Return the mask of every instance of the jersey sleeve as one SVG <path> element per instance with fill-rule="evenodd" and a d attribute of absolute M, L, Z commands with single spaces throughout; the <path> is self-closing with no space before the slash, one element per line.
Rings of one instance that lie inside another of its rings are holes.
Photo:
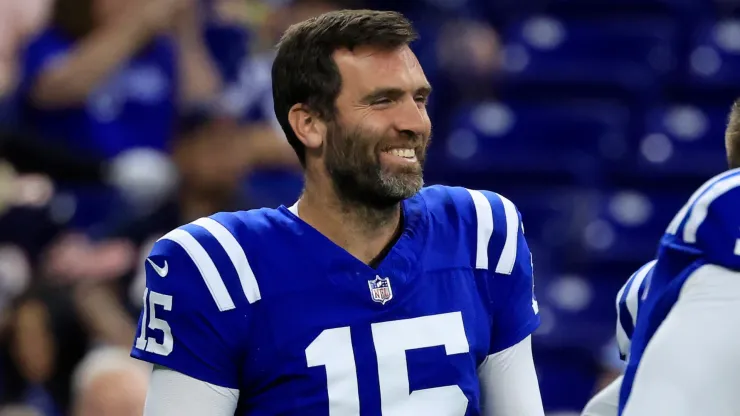
<path fill-rule="evenodd" d="M 616 299 L 617 320 L 616 325 L 616 336 L 621 358 L 626 361 L 631 345 L 631 340 L 636 322 L 639 309 L 642 303 L 646 287 L 648 286 L 651 274 L 656 262 L 654 260 L 644 265 L 634 273 L 630 277 L 618 293 Z"/>
<path fill-rule="evenodd" d="M 735 169 L 723 173 L 709 180 L 693 194 L 689 200 L 676 215 L 668 227 L 662 241 L 662 245 L 700 256 L 709 263 L 735 270 L 740 270 L 740 216 L 737 208 L 740 204 L 740 169 Z"/>
<path fill-rule="evenodd" d="M 492 320 L 489 354 L 493 354 L 506 349 L 518 343 L 534 332 L 540 322 L 538 305 L 534 292 L 533 267 L 532 255 L 526 241 L 520 214 L 514 204 L 504 197 L 492 192 L 471 191 L 476 210 L 478 229 L 478 252 L 475 259 L 477 269 L 487 268 L 486 279 L 481 284 L 484 298 L 488 305 Z M 483 257 L 483 247 L 485 247 L 485 261 Z M 486 244 L 486 235 L 491 235 Z"/>
<path fill-rule="evenodd" d="M 740 270 L 740 173 L 719 183 L 706 194 L 698 200 L 685 226 L 691 239 L 692 217 L 699 223 L 696 232 L 696 242 L 706 259 L 711 263 L 735 270 Z M 706 207 L 702 204 L 702 200 L 709 201 Z"/>
<path fill-rule="evenodd" d="M 146 285 L 143 306 L 131 355 L 135 358 L 171 369 L 196 379 L 226 388 L 238 388 L 240 352 L 249 316 L 246 304 L 235 295 L 238 289 L 232 286 L 232 282 L 238 280 L 236 268 L 219 240 L 204 228 L 193 224 L 188 224 L 169 233 L 156 242 L 146 262 Z M 211 219 L 200 219 L 208 224 L 215 224 Z"/>

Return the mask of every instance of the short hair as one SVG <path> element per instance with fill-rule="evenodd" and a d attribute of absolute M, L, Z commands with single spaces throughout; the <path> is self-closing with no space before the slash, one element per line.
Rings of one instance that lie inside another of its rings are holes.
<path fill-rule="evenodd" d="M 733 104 L 728 119 L 728 124 L 725 133 L 725 143 L 728 162 L 730 169 L 739 168 L 740 166 L 740 98 L 737 98 Z"/>
<path fill-rule="evenodd" d="M 337 66 L 333 59 L 333 53 L 340 49 L 353 49 L 360 46 L 372 46 L 391 50 L 409 44 L 418 38 L 411 22 L 400 13 L 388 11 L 358 10 L 341 10 L 326 13 L 291 26 L 283 35 L 277 46 L 277 54 L 272 67 L 272 85 L 274 105 L 276 116 L 289 142 L 294 149 L 301 163 L 305 166 L 305 147 L 297 137 L 288 120 L 289 109 L 296 104 L 303 103 L 320 118 L 326 121 L 333 121 L 336 113 L 335 101 L 341 90 L 342 80 Z"/>

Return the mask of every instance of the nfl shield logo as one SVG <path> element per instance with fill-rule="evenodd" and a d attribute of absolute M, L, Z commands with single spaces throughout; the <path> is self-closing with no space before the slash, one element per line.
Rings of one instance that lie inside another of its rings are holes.
<path fill-rule="evenodd" d="M 378 302 L 384 305 L 386 303 L 391 300 L 393 296 L 389 278 L 383 278 L 376 276 L 375 280 L 368 281 L 368 283 L 371 295 L 373 301 Z"/>

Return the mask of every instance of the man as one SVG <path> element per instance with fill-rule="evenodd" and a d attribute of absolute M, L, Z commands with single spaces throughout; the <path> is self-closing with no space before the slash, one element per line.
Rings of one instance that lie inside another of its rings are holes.
<path fill-rule="evenodd" d="M 657 260 L 651 261 L 633 274 L 617 296 L 617 338 L 623 358 L 629 359 L 625 377 L 619 377 L 591 400 L 581 416 L 613 416 L 621 413 L 628 416 L 659 415 L 735 414 L 739 404 L 731 387 L 739 382 L 735 370 L 737 361 L 735 357 L 740 341 L 736 336 L 738 327 L 731 317 L 740 302 L 736 295 L 740 265 L 740 212 L 737 207 L 740 197 L 740 106 L 740 99 L 732 107 L 725 136 L 725 142 L 730 170 L 711 179 L 696 191 L 672 221 L 659 247 Z"/>
<path fill-rule="evenodd" d="M 543 412 L 531 351 L 530 335 L 539 324 L 533 289 L 531 259 L 517 210 L 511 202 L 495 193 L 437 186 L 423 189 L 422 167 L 432 127 L 424 106 L 431 90 L 420 66 L 408 45 L 416 37 L 410 22 L 398 13 L 356 10 L 331 12 L 290 27 L 281 40 L 273 67 L 273 91 L 276 116 L 305 169 L 305 191 L 294 207 L 216 214 L 173 230 L 155 244 L 147 260 L 145 302 L 132 355 L 155 364 L 144 415 L 318 415 L 543 416 Z"/>

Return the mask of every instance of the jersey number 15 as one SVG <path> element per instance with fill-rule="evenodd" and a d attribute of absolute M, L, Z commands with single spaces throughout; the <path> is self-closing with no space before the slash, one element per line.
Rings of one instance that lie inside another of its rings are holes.
<path fill-rule="evenodd" d="M 444 346 L 447 355 L 462 354 L 470 351 L 460 312 L 448 313 L 372 324 L 371 329 L 378 362 L 378 379 L 380 388 L 382 416 L 428 415 L 465 415 L 468 400 L 458 385 L 452 385 L 413 391 L 409 393 L 409 377 L 406 356 L 407 350 Z M 352 343 L 350 326 L 324 330 L 305 350 L 308 367 L 325 367 L 327 382 L 330 416 L 360 416 L 360 402 L 355 359 Z"/>
<path fill-rule="evenodd" d="M 152 353 L 165 356 L 169 355 L 173 350 L 174 343 L 171 328 L 165 320 L 160 319 L 155 317 L 155 305 L 159 305 L 166 311 L 172 310 L 172 296 L 159 293 L 146 288 L 144 293 L 143 302 L 142 324 L 141 332 L 135 343 L 135 348 Z M 146 337 L 146 327 L 152 330 L 158 330 L 163 333 L 162 342 L 158 343 L 154 337 Z"/>

